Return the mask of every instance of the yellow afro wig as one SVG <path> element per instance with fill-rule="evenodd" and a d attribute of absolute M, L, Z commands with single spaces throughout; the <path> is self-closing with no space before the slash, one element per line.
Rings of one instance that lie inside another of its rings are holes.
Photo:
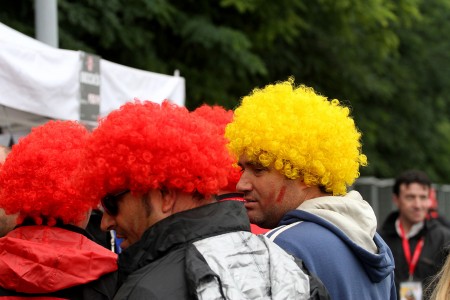
<path fill-rule="evenodd" d="M 367 166 L 367 158 L 361 151 L 361 134 L 357 129 L 348 108 L 341 105 L 337 99 L 329 101 L 326 97 L 316 94 L 314 90 L 303 85 L 296 87 L 292 78 L 287 81 L 267 86 L 262 89 L 256 89 L 249 95 L 243 98 L 241 105 L 235 110 L 234 119 L 226 128 L 225 136 L 230 141 L 228 145 L 231 152 L 238 157 L 244 154 L 252 161 L 256 161 L 267 167 L 272 166 L 290 179 L 301 178 L 307 185 L 324 187 L 326 191 L 336 195 L 342 195 L 346 193 L 347 185 L 351 185 L 359 175 L 359 166 Z"/>

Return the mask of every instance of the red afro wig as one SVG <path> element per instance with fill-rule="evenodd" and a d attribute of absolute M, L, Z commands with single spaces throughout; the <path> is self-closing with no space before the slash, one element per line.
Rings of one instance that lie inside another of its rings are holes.
<path fill-rule="evenodd" d="M 211 123 L 217 126 L 219 134 L 224 135 L 226 125 L 232 121 L 233 117 L 233 110 L 227 110 L 222 107 L 217 105 L 211 106 L 204 104 L 193 111 L 193 115 L 194 114 L 201 117 Z"/>
<path fill-rule="evenodd" d="M 9 214 L 19 213 L 17 223 L 21 224 L 25 218 L 31 218 L 38 224 L 45 222 L 50 226 L 56 224 L 57 220 L 67 223 L 76 224 L 85 219 L 88 212 L 93 205 L 83 200 L 72 184 L 71 179 L 80 161 L 82 149 L 89 134 L 85 127 L 75 121 L 51 121 L 43 125 L 32 129 L 31 133 L 20 140 L 18 144 L 14 145 L 0 171 L 0 206 Z"/>
<path fill-rule="evenodd" d="M 225 129 L 226 125 L 232 121 L 233 117 L 233 110 L 227 110 L 219 105 L 210 106 L 205 104 L 193 111 L 193 115 L 194 114 L 201 117 L 216 126 L 219 135 L 224 137 Z M 240 178 L 241 174 L 240 169 L 235 165 L 235 161 L 227 167 L 228 177 L 228 185 L 222 189 L 224 190 L 232 192 L 236 190 L 236 186 Z M 225 143 L 224 147 L 221 151 L 229 153 Z M 217 150 L 221 150 L 218 147 Z"/>
<path fill-rule="evenodd" d="M 165 101 L 161 104 L 148 101 L 136 100 L 124 105 L 101 120 L 99 126 L 92 133 L 86 147 L 84 164 L 78 175 L 79 188 L 89 197 L 97 201 L 107 194 L 129 189 L 133 194 L 143 194 L 151 190 L 164 187 L 191 193 L 198 192 L 206 197 L 216 193 L 227 184 L 227 166 L 232 163 L 230 156 L 223 150 L 225 138 L 217 133 L 217 128 L 205 120 L 191 113 L 185 108 Z"/>

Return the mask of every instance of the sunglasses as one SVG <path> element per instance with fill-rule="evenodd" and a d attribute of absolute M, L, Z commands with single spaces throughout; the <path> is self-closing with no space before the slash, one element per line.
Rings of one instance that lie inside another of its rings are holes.
<path fill-rule="evenodd" d="M 131 190 L 127 189 L 115 194 L 108 194 L 101 199 L 101 204 L 103 208 L 106 213 L 112 216 L 117 216 L 119 212 L 118 202 L 120 201 L 122 197 L 130 191 Z"/>

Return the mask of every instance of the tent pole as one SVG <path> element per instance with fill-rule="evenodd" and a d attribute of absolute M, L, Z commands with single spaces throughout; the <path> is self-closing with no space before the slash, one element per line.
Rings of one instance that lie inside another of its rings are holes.
<path fill-rule="evenodd" d="M 56 48 L 60 47 L 59 46 L 58 39 L 58 29 L 57 0 L 35 0 L 35 19 L 36 39 L 40 41 Z"/>

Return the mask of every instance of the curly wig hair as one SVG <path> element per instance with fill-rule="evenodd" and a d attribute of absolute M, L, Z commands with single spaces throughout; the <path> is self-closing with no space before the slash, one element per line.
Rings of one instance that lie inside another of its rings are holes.
<path fill-rule="evenodd" d="M 230 141 L 228 146 L 232 153 L 238 157 L 244 154 L 252 161 L 258 162 L 265 166 L 272 166 L 287 177 L 293 179 L 300 178 L 308 185 L 321 187 L 326 191 L 335 195 L 342 195 L 346 193 L 347 185 L 351 185 L 359 175 L 359 167 L 367 165 L 367 158 L 361 151 L 361 134 L 356 127 L 354 121 L 350 116 L 349 108 L 342 106 L 337 99 L 329 101 L 326 97 L 319 95 L 311 88 L 302 85 L 295 87 L 292 78 L 287 81 L 275 84 L 269 85 L 262 89 L 256 89 L 249 95 L 243 98 L 240 106 L 235 110 L 233 122 L 227 126 L 225 135 Z"/>
<path fill-rule="evenodd" d="M 225 130 L 226 125 L 232 121 L 233 117 L 233 110 L 227 110 L 221 106 L 216 105 L 212 106 L 205 104 L 193 111 L 193 115 L 194 114 L 203 118 L 217 127 L 218 133 L 220 136 L 224 136 Z M 228 166 L 228 185 L 222 189 L 228 191 L 236 191 L 236 186 L 241 176 L 240 169 L 236 165 L 235 161 Z M 223 151 L 230 154 L 226 146 L 226 140 L 224 140 Z M 217 150 L 221 150 L 218 147 Z"/>
<path fill-rule="evenodd" d="M 190 113 L 187 109 L 165 101 L 161 104 L 135 99 L 112 112 L 100 121 L 99 125 L 92 133 L 85 149 L 85 159 L 79 174 L 79 189 L 84 191 L 86 196 L 97 201 L 107 194 L 129 189 L 133 194 L 143 194 L 153 189 L 168 188 L 195 194 L 199 193 L 206 197 L 216 193 L 220 189 L 227 185 L 227 166 L 232 163 L 230 155 L 223 150 L 225 142 L 224 137 L 217 134 L 217 128 L 202 118 Z"/>
<path fill-rule="evenodd" d="M 80 161 L 82 148 L 89 134 L 85 127 L 75 121 L 50 121 L 43 125 L 33 128 L 30 134 L 20 140 L 13 148 L 0 170 L 0 206 L 9 214 L 19 213 L 17 223 L 21 224 L 25 218 L 32 218 L 36 224 L 46 224 L 52 226 L 59 220 L 65 223 L 76 224 L 85 219 L 93 204 L 83 200 L 73 186 L 71 180 L 72 176 Z"/>

